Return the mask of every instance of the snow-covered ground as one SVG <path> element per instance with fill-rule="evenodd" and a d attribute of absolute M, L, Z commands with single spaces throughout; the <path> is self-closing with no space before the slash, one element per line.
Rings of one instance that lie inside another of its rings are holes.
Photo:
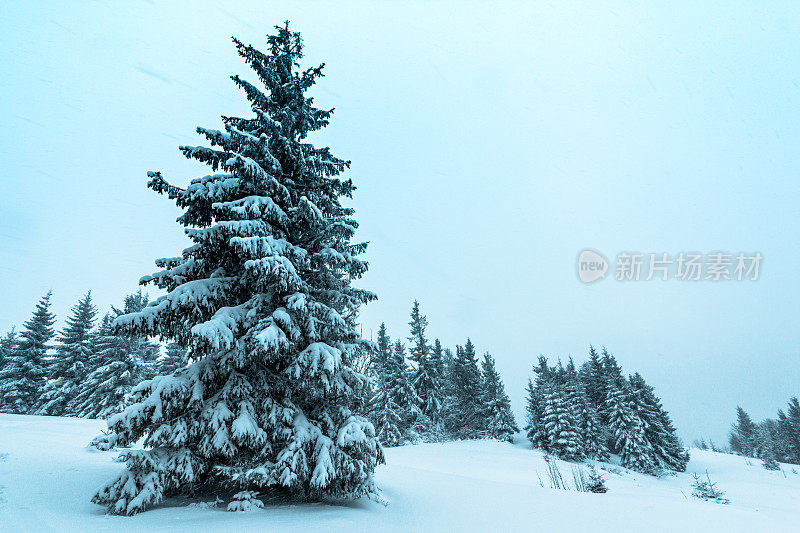
<path fill-rule="evenodd" d="M 343 505 L 303 504 L 273 506 L 247 513 L 228 513 L 223 506 L 209 509 L 174 501 L 134 517 L 107 516 L 103 508 L 89 502 L 92 492 L 123 466 L 112 461 L 116 452 L 97 452 L 85 446 L 105 426 L 102 421 L 0 414 L 0 531 L 238 531 L 516 531 L 800 531 L 800 468 L 782 464 L 782 471 L 765 471 L 758 461 L 694 449 L 687 473 L 658 479 L 622 470 L 604 473 L 609 491 L 606 495 L 554 490 L 540 486 L 540 479 L 549 487 L 542 454 L 529 448 L 521 439 L 517 444 L 483 441 L 417 445 L 387 450 L 388 464 L 379 468 L 377 479 L 390 503 L 386 507 L 366 500 Z M 707 471 L 731 500 L 730 506 L 699 501 L 691 498 L 691 472 Z M 561 472 L 571 481 L 571 464 L 558 462 Z"/>

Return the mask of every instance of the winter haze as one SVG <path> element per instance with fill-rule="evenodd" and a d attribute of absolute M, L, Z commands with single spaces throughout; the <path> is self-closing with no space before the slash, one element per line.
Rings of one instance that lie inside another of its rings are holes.
<path fill-rule="evenodd" d="M 429 335 L 452 347 L 470 334 L 480 353 L 491 350 L 521 421 L 525 383 L 538 354 L 584 361 L 590 343 L 607 346 L 627 371 L 638 371 L 657 389 L 685 441 L 702 435 L 723 442 L 738 403 L 758 420 L 773 415 L 798 389 L 800 224 L 797 146 L 800 142 L 800 69 L 797 62 L 800 11 L 795 3 L 626 4 L 545 2 L 485 6 L 457 3 L 238 3 L 234 6 L 196 1 L 192 8 L 146 2 L 14 3 L 0 5 L 0 104 L 5 120 L 0 136 L 5 163 L 0 208 L 0 331 L 27 320 L 39 296 L 52 288 L 58 319 L 90 288 L 102 312 L 136 287 L 138 277 L 156 270 L 153 258 L 173 255 L 187 242 L 176 224 L 177 208 L 145 188 L 147 170 L 160 170 L 177 185 L 209 172 L 206 167 L 186 160 L 177 150 L 179 144 L 200 144 L 195 126 L 220 127 L 219 114 L 247 113 L 246 102 L 227 76 L 248 73 L 230 41 L 232 34 L 259 47 L 272 26 L 290 18 L 307 43 L 306 65 L 326 61 L 326 78 L 314 91 L 318 105 L 337 108 L 331 126 L 313 140 L 354 161 L 351 174 L 358 188 L 353 201 L 372 268 L 360 284 L 380 295 L 362 314 L 365 338 L 384 320 L 392 337 L 406 337 L 412 300 L 417 297 L 430 323 Z M 758 251 L 766 258 L 756 282 L 603 281 L 588 286 L 577 281 L 576 254 L 589 246 L 612 258 L 619 252 Z"/>

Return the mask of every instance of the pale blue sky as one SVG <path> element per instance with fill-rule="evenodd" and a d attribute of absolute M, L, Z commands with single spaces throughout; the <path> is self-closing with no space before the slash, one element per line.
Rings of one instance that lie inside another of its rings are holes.
<path fill-rule="evenodd" d="M 59 319 L 87 288 L 104 308 L 136 288 L 137 278 L 154 270 L 153 258 L 178 254 L 185 244 L 174 206 L 145 188 L 146 170 L 160 170 L 178 185 L 207 171 L 183 159 L 176 146 L 202 142 L 193 132 L 196 125 L 219 127 L 219 115 L 248 112 L 228 75 L 247 72 L 230 42 L 231 34 L 258 45 L 272 26 L 289 18 L 306 39 L 308 63 L 327 62 L 327 75 L 314 92 L 319 105 L 337 107 L 332 126 L 316 140 L 353 161 L 352 176 L 359 188 L 354 200 L 372 268 L 361 284 L 381 297 L 364 310 L 365 335 L 385 319 L 391 334 L 405 336 L 412 299 L 419 298 L 432 334 L 450 346 L 470 335 L 479 349 L 494 353 L 518 415 L 522 415 L 525 382 L 538 353 L 583 360 L 589 343 L 609 346 L 627 371 L 639 371 L 657 388 L 685 440 L 702 434 L 723 441 L 737 402 L 758 418 L 772 415 L 792 395 L 800 394 L 799 266 L 800 14 L 794 2 L 580 3 L 359 3 L 243 4 L 155 2 L 6 2 L 0 5 L 0 107 L 5 121 L 0 133 L 4 167 L 0 208 L 0 331 L 25 321 L 39 296 L 51 287 Z M 760 251 L 765 257 L 758 282 L 657 282 L 580 284 L 575 275 L 575 257 L 586 246 L 605 252 Z"/>

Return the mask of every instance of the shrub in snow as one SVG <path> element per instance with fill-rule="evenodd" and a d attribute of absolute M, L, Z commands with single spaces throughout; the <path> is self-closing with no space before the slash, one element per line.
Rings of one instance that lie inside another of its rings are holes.
<path fill-rule="evenodd" d="M 777 460 L 773 456 L 768 454 L 763 460 L 762 463 L 763 468 L 774 471 L 780 470 L 780 465 Z"/>
<path fill-rule="evenodd" d="M 186 189 L 169 184 L 158 172 L 150 173 L 149 187 L 172 198 L 185 213 L 178 219 L 193 244 L 178 257 L 157 260 L 160 271 L 140 281 L 157 285 L 167 293 L 140 311 L 116 318 L 118 332 L 173 341 L 190 349 L 192 362 L 168 375 L 157 376 L 132 388 L 130 406 L 107 421 L 118 446 L 143 439 L 144 449 L 122 452 L 127 468 L 94 496 L 93 501 L 107 506 L 111 513 L 132 515 L 176 492 L 188 493 L 203 482 L 217 481 L 249 490 L 279 487 L 307 497 L 341 497 L 378 496 L 372 472 L 384 457 L 373 426 L 364 416 L 369 398 L 369 378 L 351 368 L 352 359 L 373 346 L 356 334 L 355 321 L 360 305 L 375 298 L 373 293 L 352 287 L 351 282 L 365 274 L 368 264 L 359 258 L 367 244 L 350 242 L 357 228 L 352 209 L 341 206 L 340 198 L 352 196 L 352 181 L 338 177 L 350 164 L 307 142 L 307 135 L 327 125 L 333 112 L 316 108 L 305 93 L 322 74 L 322 67 L 300 70 L 297 62 L 302 56 L 302 40 L 285 26 L 269 37 L 266 53 L 234 40 L 239 54 L 251 66 L 260 82 L 257 86 L 235 75 L 232 80 L 244 91 L 254 115 L 248 118 L 222 116 L 225 131 L 197 128 L 212 147 L 180 147 L 185 156 L 207 164 L 219 173 L 192 180 Z"/>
<path fill-rule="evenodd" d="M 219 504 L 224 502 L 218 497 L 216 497 L 215 500 L 211 501 L 193 502 L 188 505 L 188 508 L 199 509 L 212 509 L 216 508 Z"/>
<path fill-rule="evenodd" d="M 246 490 L 238 493 L 233 496 L 233 501 L 228 504 L 227 510 L 233 512 L 237 512 L 252 511 L 263 508 L 263 502 L 257 499 L 258 492 Z"/>
<path fill-rule="evenodd" d="M 696 498 L 721 504 L 728 504 L 729 500 L 723 496 L 726 493 L 718 488 L 716 483 L 711 481 L 707 471 L 705 480 L 696 473 L 692 474 L 694 479 L 692 496 Z"/>
<path fill-rule="evenodd" d="M 606 493 L 608 490 L 604 482 L 605 480 L 601 474 L 591 465 L 589 472 L 589 476 L 587 481 L 586 486 L 589 492 L 596 493 Z"/>

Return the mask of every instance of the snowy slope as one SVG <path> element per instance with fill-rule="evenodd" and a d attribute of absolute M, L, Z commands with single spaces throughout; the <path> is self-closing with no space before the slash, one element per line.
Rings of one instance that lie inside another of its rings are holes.
<path fill-rule="evenodd" d="M 613 531 L 799 531 L 800 527 L 800 476 L 787 464 L 778 472 L 765 471 L 758 461 L 693 449 L 688 473 L 657 479 L 621 470 L 619 474 L 604 472 L 610 492 L 602 495 L 560 491 L 540 487 L 539 476 L 548 484 L 543 456 L 520 441 L 517 445 L 487 441 L 418 445 L 387 450 L 388 465 L 381 467 L 376 476 L 390 504 L 385 507 L 366 500 L 345 505 L 303 504 L 272 506 L 250 513 L 229 513 L 220 508 L 198 508 L 180 500 L 133 517 L 106 516 L 104 509 L 89 502 L 92 492 L 123 466 L 112 461 L 116 452 L 95 452 L 84 445 L 105 426 L 102 421 L 0 414 L 0 531 L 259 531 Z M 707 470 L 732 501 L 726 506 L 691 499 L 691 472 Z M 558 462 L 565 478 L 570 477 L 570 464 Z"/>

